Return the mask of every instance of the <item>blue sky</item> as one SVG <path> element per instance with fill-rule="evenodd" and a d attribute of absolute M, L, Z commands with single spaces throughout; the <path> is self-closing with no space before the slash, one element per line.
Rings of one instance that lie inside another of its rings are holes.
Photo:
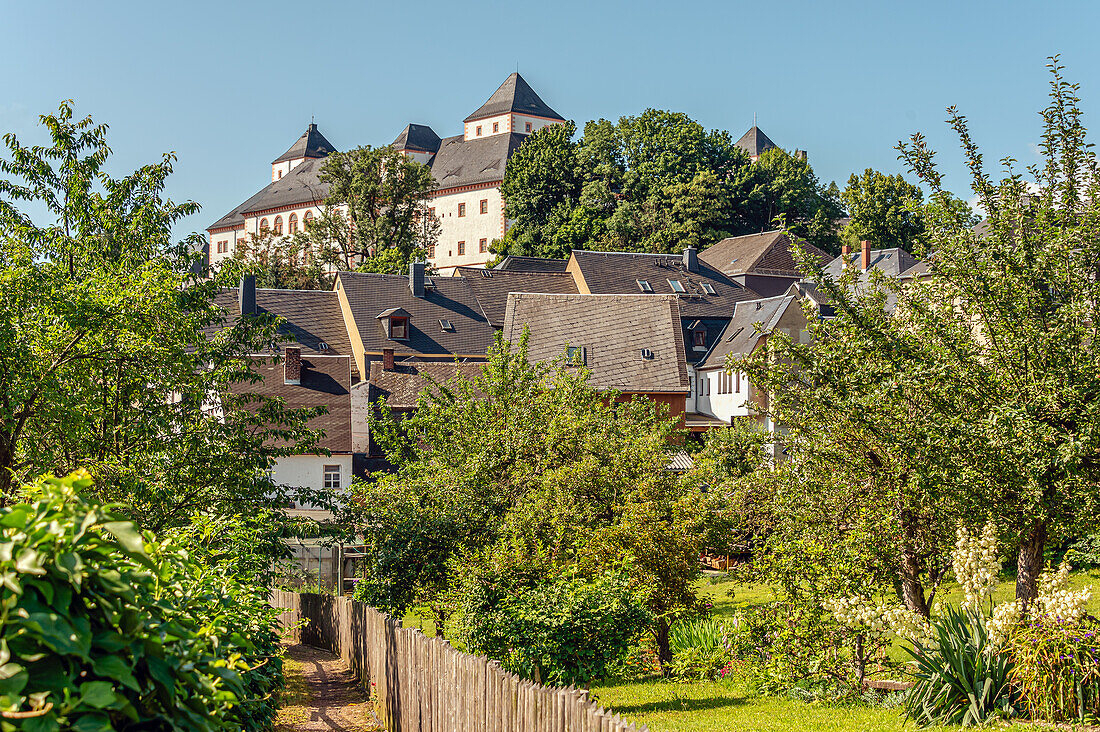
<path fill-rule="evenodd" d="M 26 141 L 42 141 L 36 117 L 72 97 L 80 113 L 110 124 L 114 173 L 123 173 L 170 150 L 179 156 L 169 195 L 202 203 L 203 212 L 185 222 L 187 230 L 201 230 L 271 180 L 269 163 L 298 137 L 312 116 L 336 147 L 389 143 L 408 121 L 429 124 L 442 136 L 460 133 L 462 119 L 481 104 L 516 67 L 553 109 L 576 122 L 635 114 L 650 106 L 685 112 L 709 128 L 727 129 L 738 137 L 754 120 L 779 146 L 806 149 L 820 178 L 844 184 L 850 174 L 868 167 L 900 173 L 893 145 L 914 131 L 925 132 L 957 193 L 969 197 L 956 141 L 944 123 L 946 105 L 955 104 L 971 118 L 974 135 L 991 163 L 1006 154 L 1031 163 L 1047 92 L 1046 56 L 1060 52 L 1070 78 L 1081 83 L 1087 122 L 1100 99 L 1100 4 L 1093 2 L 938 1 L 919 3 L 787 0 L 767 2 L 531 1 L 493 2 L 284 2 L 94 3 L 0 0 L 0 69 L 0 132 L 14 132 Z"/>

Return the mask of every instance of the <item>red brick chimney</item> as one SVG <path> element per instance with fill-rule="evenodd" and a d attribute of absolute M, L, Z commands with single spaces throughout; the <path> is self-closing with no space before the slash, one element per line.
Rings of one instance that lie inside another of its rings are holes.
<path fill-rule="evenodd" d="M 284 352 L 284 383 L 287 385 L 297 385 L 301 384 L 301 375 L 302 367 L 301 350 L 299 347 L 287 346 Z"/>
<path fill-rule="evenodd" d="M 861 256 L 862 254 L 861 269 L 865 271 L 869 270 L 871 263 L 871 246 L 870 242 L 866 240 L 861 240 Z"/>
<path fill-rule="evenodd" d="M 383 370 L 387 371 L 391 371 L 395 370 L 394 348 L 383 348 L 382 352 L 383 356 Z"/>

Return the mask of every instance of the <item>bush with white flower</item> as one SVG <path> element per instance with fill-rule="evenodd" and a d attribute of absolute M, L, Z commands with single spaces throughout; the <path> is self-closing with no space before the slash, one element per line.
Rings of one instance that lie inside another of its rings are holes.
<path fill-rule="evenodd" d="M 995 524 L 988 522 L 980 535 L 974 535 L 965 527 L 960 527 L 957 532 L 957 540 L 952 556 L 952 564 L 955 575 L 963 591 L 964 597 L 962 607 L 967 610 L 978 612 L 991 597 L 996 585 L 1001 566 Z"/>

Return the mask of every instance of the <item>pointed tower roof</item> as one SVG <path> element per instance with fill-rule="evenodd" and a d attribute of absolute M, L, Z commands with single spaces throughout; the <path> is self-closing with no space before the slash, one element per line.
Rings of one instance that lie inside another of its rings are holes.
<path fill-rule="evenodd" d="M 288 160 L 303 158 L 322 158 L 337 150 L 320 132 L 316 124 L 311 123 L 302 135 L 287 151 L 272 162 L 273 164 Z"/>
<path fill-rule="evenodd" d="M 397 137 L 392 144 L 395 149 L 417 152 L 436 153 L 439 149 L 441 140 L 430 126 L 414 124 L 408 124 Z"/>
<path fill-rule="evenodd" d="M 764 132 L 754 125 L 734 144 L 741 148 L 751 157 L 757 157 L 764 151 L 768 149 L 778 147 L 775 143 L 770 140 Z"/>
<path fill-rule="evenodd" d="M 464 123 L 512 112 L 565 121 L 561 116 L 547 105 L 518 73 L 514 71 L 482 106 L 466 118 Z"/>

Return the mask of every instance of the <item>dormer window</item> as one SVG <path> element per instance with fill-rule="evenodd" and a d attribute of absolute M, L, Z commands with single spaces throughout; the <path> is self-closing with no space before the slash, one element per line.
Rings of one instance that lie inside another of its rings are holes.
<path fill-rule="evenodd" d="M 439 322 L 442 330 L 448 332 L 454 332 L 454 325 L 450 320 L 446 319 L 440 319 Z"/>
<path fill-rule="evenodd" d="M 670 286 L 675 293 L 685 293 L 686 291 L 683 285 L 679 280 L 669 279 L 668 282 Z"/>
<path fill-rule="evenodd" d="M 406 317 L 394 317 L 390 319 L 390 330 L 389 335 L 390 339 L 400 340 L 404 340 L 408 339 L 408 323 L 409 319 Z"/>
<path fill-rule="evenodd" d="M 410 337 L 410 313 L 401 308 L 391 308 L 379 314 L 377 317 L 388 339 L 393 340 L 408 340 Z"/>
<path fill-rule="evenodd" d="M 647 280 L 637 280 L 637 284 L 642 292 L 651 293 L 653 292 L 652 286 L 650 284 Z"/>
<path fill-rule="evenodd" d="M 693 350 L 706 350 L 706 330 L 704 329 L 693 331 L 692 336 Z"/>

